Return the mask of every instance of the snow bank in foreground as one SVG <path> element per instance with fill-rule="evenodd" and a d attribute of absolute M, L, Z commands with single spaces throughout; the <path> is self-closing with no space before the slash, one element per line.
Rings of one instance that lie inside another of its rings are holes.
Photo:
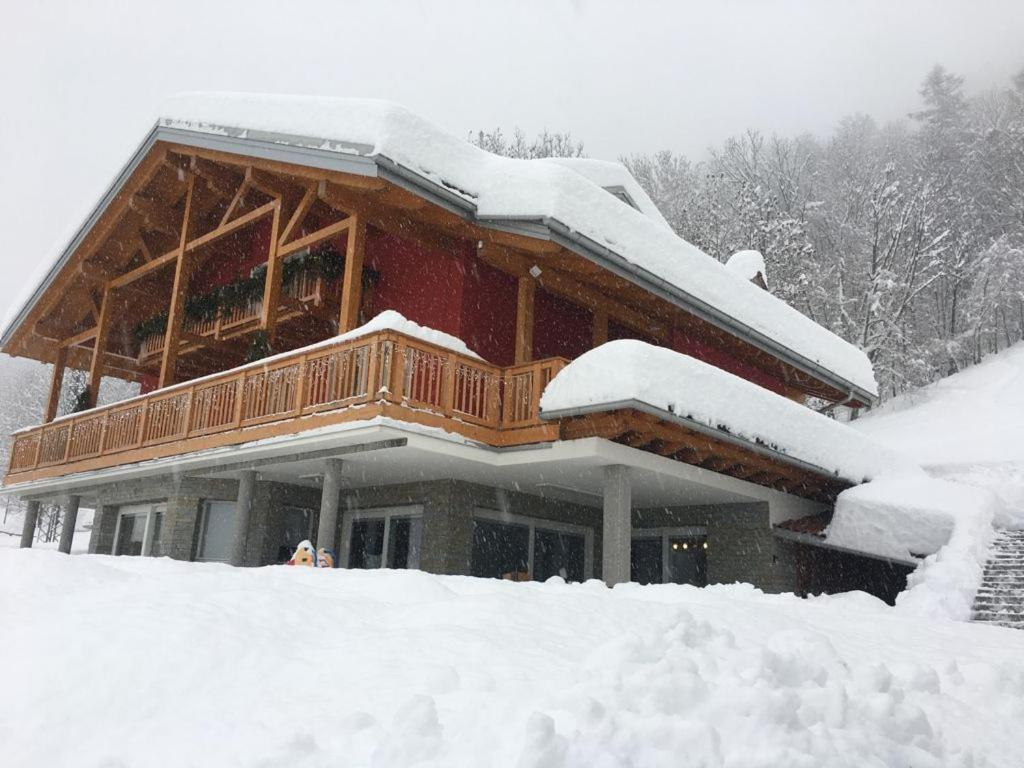
<path fill-rule="evenodd" d="M 907 588 L 896 600 L 901 610 L 934 618 L 969 619 L 974 596 L 979 586 L 993 531 L 992 523 L 999 506 L 997 497 L 987 490 L 933 478 L 919 470 L 914 472 L 891 473 L 842 493 L 837 500 L 834 517 L 826 533 L 828 543 L 906 561 L 914 555 L 929 555 L 909 577 Z"/>
<path fill-rule="evenodd" d="M 258 569 L 137 558 L 81 557 L 17 550 L 0 552 L 0 645 L 6 656 L 0 699 L 0 740 L 6 765 L 72 765 L 403 766 L 567 768 L 674 766 L 1013 766 L 1021 753 L 1020 723 L 1024 721 L 1024 633 L 998 628 L 903 618 L 877 601 L 852 595 L 809 601 L 761 594 L 747 585 L 709 588 L 531 584 L 436 576 L 414 571 L 322 571 L 282 566 Z"/>
<path fill-rule="evenodd" d="M 547 385 L 540 402 L 542 413 L 549 416 L 559 412 L 592 406 L 609 405 L 634 400 L 768 447 L 856 483 L 901 466 L 913 466 L 906 460 L 846 426 L 748 381 L 681 353 L 635 340 L 618 340 L 601 345 L 571 362 Z"/>
<path fill-rule="evenodd" d="M 861 351 L 765 291 L 735 276 L 715 259 L 676 235 L 659 214 L 652 215 L 653 204 L 635 182 L 628 190 L 645 214 L 618 200 L 595 181 L 610 178 L 609 168 L 578 161 L 523 160 L 499 157 L 474 146 L 407 109 L 385 101 L 237 93 L 189 93 L 167 100 L 161 111 L 160 125 L 223 135 L 261 138 L 330 151 L 386 158 L 472 202 L 480 219 L 544 219 L 556 221 L 706 304 L 874 395 L 878 391 L 869 359 Z"/>

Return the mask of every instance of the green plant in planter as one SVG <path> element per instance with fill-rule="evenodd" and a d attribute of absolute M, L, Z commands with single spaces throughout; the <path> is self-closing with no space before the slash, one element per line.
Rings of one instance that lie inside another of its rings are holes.
<path fill-rule="evenodd" d="M 246 353 L 245 359 L 245 363 L 252 363 L 270 356 L 274 353 L 267 332 L 261 329 L 254 333 Z"/>

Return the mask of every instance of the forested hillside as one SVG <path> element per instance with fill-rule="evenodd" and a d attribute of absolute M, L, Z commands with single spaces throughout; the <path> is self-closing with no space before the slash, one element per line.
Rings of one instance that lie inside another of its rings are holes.
<path fill-rule="evenodd" d="M 918 94 L 907 94 L 907 119 L 881 126 L 868 116 L 854 114 L 841 121 L 828 136 L 766 137 L 754 127 L 711 150 L 706 158 L 693 160 L 670 150 L 622 158 L 681 236 L 722 261 L 740 249 L 755 248 L 766 256 L 772 293 L 866 351 L 874 363 L 884 398 L 964 368 L 1020 339 L 1024 330 L 1024 71 L 1005 86 L 968 97 L 960 78 L 938 66 L 927 75 Z M 494 130 L 476 134 L 473 141 L 489 150 L 521 158 L 584 153 L 584 146 L 569 134 L 545 133 L 531 141 L 516 130 L 511 139 Z"/>

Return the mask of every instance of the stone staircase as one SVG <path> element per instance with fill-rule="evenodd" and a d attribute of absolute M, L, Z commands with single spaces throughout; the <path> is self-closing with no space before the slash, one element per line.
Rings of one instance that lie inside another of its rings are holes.
<path fill-rule="evenodd" d="M 998 531 L 984 573 L 983 580 L 975 599 L 972 620 L 1024 630 L 1024 531 L 1003 531 Z"/>

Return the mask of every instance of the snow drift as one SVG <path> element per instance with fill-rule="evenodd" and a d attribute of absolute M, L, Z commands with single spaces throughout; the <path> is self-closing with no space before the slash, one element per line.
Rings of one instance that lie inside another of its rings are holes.
<path fill-rule="evenodd" d="M 4 765 L 147 766 L 218 765 L 522 767 L 704 766 L 1013 766 L 1020 755 L 1019 723 L 1024 722 L 1024 633 L 984 626 L 903 619 L 875 599 L 856 594 L 810 601 L 763 595 L 749 587 L 656 587 L 512 583 L 402 571 L 317 570 L 282 566 L 252 569 L 160 559 L 63 556 L 53 552 L 0 550 L 0 644 L 8 661 L 0 704 L 0 737 Z"/>

